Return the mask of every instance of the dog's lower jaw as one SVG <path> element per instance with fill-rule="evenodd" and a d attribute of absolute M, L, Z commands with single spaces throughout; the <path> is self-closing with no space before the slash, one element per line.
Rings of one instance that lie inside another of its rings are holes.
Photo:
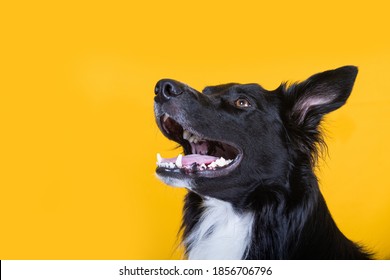
<path fill-rule="evenodd" d="M 248 245 L 250 244 L 253 221 L 253 214 L 249 212 L 245 213 L 237 213 L 229 202 L 225 202 L 214 198 L 204 198 L 202 206 L 204 209 L 199 221 L 189 236 L 184 241 L 187 251 L 187 256 L 189 260 L 210 259 L 245 259 L 248 249 Z"/>
<path fill-rule="evenodd" d="M 193 186 L 192 180 L 190 179 L 180 179 L 171 177 L 163 176 L 156 174 L 156 177 L 163 182 L 168 185 L 173 187 L 184 188 L 191 190 L 192 190 Z"/>

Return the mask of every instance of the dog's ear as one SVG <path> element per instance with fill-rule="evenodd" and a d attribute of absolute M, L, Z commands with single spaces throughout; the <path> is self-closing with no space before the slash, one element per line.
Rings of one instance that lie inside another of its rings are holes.
<path fill-rule="evenodd" d="M 323 115 L 337 109 L 345 104 L 352 90 L 358 71 L 357 67 L 353 66 L 345 66 L 340 68 L 319 73 L 312 76 L 303 82 L 290 86 L 285 93 L 289 107 L 288 114 L 289 119 L 293 121 L 296 125 L 314 129 L 318 126 L 322 119 Z"/>

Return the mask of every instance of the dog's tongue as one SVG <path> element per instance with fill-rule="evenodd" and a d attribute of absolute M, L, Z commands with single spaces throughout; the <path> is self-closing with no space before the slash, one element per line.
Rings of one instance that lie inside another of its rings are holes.
<path fill-rule="evenodd" d="M 211 156 L 207 155 L 193 154 L 190 155 L 182 156 L 181 161 L 183 166 L 190 166 L 195 163 L 199 165 L 204 164 L 208 165 L 218 159 L 218 157 Z M 164 163 L 174 163 L 177 161 L 177 157 L 173 158 L 166 159 L 162 158 L 161 157 L 161 162 Z"/>

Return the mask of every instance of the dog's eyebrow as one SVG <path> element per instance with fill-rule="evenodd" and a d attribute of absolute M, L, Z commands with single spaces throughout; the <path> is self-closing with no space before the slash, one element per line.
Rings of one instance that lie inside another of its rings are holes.
<path fill-rule="evenodd" d="M 264 88 L 260 85 L 255 83 L 252 83 L 248 84 L 243 84 L 238 88 L 249 92 L 253 92 L 264 91 Z"/>
<path fill-rule="evenodd" d="M 254 93 L 261 92 L 265 91 L 263 87 L 258 84 L 254 83 L 245 84 L 235 83 L 227 83 L 229 84 L 225 84 L 219 85 L 206 87 L 203 91 L 204 94 L 227 93 L 231 91 L 235 92 L 248 93 Z"/>
<path fill-rule="evenodd" d="M 223 93 L 224 92 L 231 87 L 235 85 L 240 85 L 237 83 L 226 83 L 228 84 L 224 84 L 212 86 L 208 86 L 203 89 L 202 93 L 207 94 Z"/>

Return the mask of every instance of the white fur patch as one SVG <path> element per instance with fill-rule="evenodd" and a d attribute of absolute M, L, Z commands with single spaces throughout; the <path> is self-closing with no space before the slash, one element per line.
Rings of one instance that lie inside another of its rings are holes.
<path fill-rule="evenodd" d="M 204 201 L 204 205 L 205 210 L 200 220 L 191 234 L 184 242 L 188 247 L 189 251 L 188 255 L 188 259 L 241 259 L 245 258 L 245 254 L 251 238 L 253 219 L 253 213 L 246 213 L 240 214 L 235 211 L 230 203 L 215 199 L 209 198 Z"/>

